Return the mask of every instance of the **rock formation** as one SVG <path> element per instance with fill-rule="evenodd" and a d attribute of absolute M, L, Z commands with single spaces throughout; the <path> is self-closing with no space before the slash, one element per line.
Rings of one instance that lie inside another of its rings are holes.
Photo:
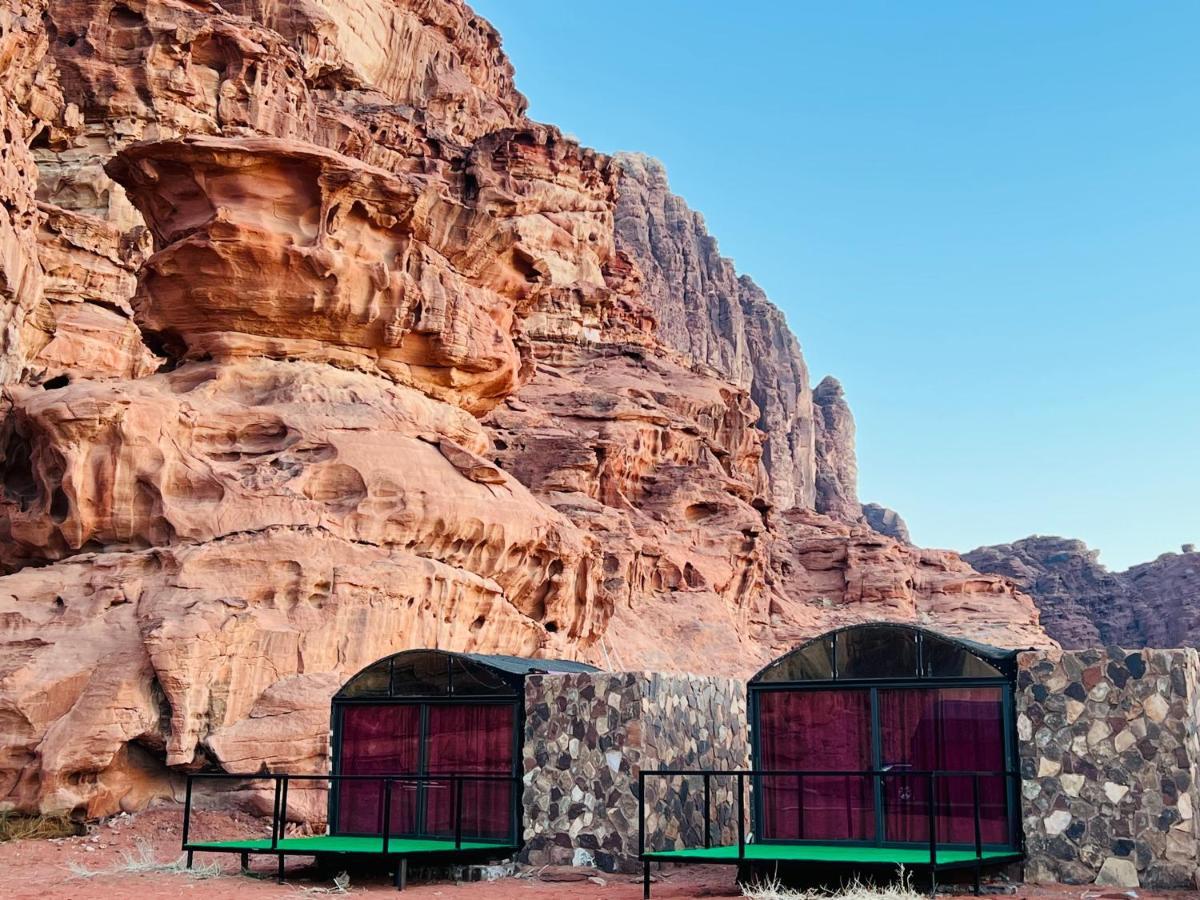
<path fill-rule="evenodd" d="M 1034 536 L 1009 544 L 980 547 L 964 555 L 964 559 L 981 571 L 1004 575 L 1033 597 L 1042 615 L 1042 622 L 1047 632 L 1065 647 L 1080 648 L 1107 646 L 1165 648 L 1200 646 L 1200 553 L 1186 545 L 1181 553 L 1168 553 L 1122 572 L 1111 572 L 1098 561 L 1099 551 L 1089 549 L 1083 541 L 1049 536 Z"/>
<path fill-rule="evenodd" d="M 817 476 L 814 508 L 818 511 L 837 519 L 853 522 L 861 517 L 861 508 L 857 496 L 857 462 L 855 448 L 855 423 L 840 382 L 828 375 L 817 386 L 812 395 L 816 416 L 816 446 Z"/>
<path fill-rule="evenodd" d="M 322 766 L 330 694 L 346 676 L 386 653 L 421 646 L 581 658 L 605 666 L 743 675 L 814 631 L 870 617 L 920 621 L 1013 645 L 1046 642 L 1030 600 L 999 577 L 978 575 L 952 554 L 911 548 L 864 525 L 855 498 L 852 421 L 838 388 L 811 392 L 797 342 L 760 290 L 736 273 L 651 163 L 610 160 L 529 119 L 495 32 L 458 0 L 233 0 L 220 6 L 181 0 L 0 0 L 0 58 L 6 66 L 0 217 L 0 470 L 0 807 L 107 813 L 174 792 L 183 769 Z"/>
<path fill-rule="evenodd" d="M 660 341 L 686 355 L 692 362 L 749 391 L 759 411 L 759 425 L 764 437 L 763 456 L 770 478 L 770 499 L 779 509 L 814 506 L 818 470 L 814 442 L 814 412 L 808 372 L 800 347 L 781 313 L 750 278 L 736 274 L 732 261 L 720 255 L 716 240 L 708 234 L 702 215 L 689 209 L 684 200 L 670 192 L 665 169 L 659 161 L 640 154 L 621 154 L 617 158 L 620 170 L 616 216 L 617 243 L 637 261 L 645 277 L 643 293 L 656 315 Z"/>
<path fill-rule="evenodd" d="M 906 521 L 896 511 L 874 503 L 869 503 L 862 506 L 862 513 L 865 521 L 876 532 L 892 537 L 904 544 L 912 544 Z"/>

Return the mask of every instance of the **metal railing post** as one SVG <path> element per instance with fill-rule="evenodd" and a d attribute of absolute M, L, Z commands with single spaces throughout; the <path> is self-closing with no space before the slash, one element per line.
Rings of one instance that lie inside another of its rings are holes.
<path fill-rule="evenodd" d="M 182 848 L 185 850 L 189 842 L 190 821 L 193 786 L 193 778 L 191 774 L 186 775 L 185 800 L 185 804 L 182 837 Z"/>
<path fill-rule="evenodd" d="M 737 799 L 738 837 L 738 857 L 739 861 L 743 860 L 745 855 L 745 781 L 744 772 L 738 771 L 737 776 L 738 790 Z"/>
<path fill-rule="evenodd" d="M 931 772 L 928 777 L 928 820 L 930 848 L 930 867 L 936 866 L 937 849 L 936 844 L 937 835 L 935 773 Z"/>
<path fill-rule="evenodd" d="M 282 787 L 280 803 L 280 813 L 279 836 L 280 840 L 286 839 L 287 810 L 289 787 L 289 775 L 282 775 Z"/>
<path fill-rule="evenodd" d="M 463 825 L 462 819 L 463 813 L 463 789 L 464 785 L 461 776 L 454 776 L 452 782 L 452 787 L 454 788 L 455 806 L 455 848 L 461 850 Z"/>
<path fill-rule="evenodd" d="M 639 833 L 639 859 L 644 855 L 646 846 L 645 821 L 645 795 L 646 773 L 644 770 L 639 770 L 638 780 L 639 792 L 639 808 L 638 813 L 639 817 L 638 821 Z"/>
<path fill-rule="evenodd" d="M 798 839 L 803 841 L 806 823 L 805 820 L 804 785 L 804 777 L 801 773 L 797 780 L 798 802 Z"/>
<path fill-rule="evenodd" d="M 386 857 L 389 847 L 392 801 L 392 790 L 393 782 L 391 778 L 384 778 L 383 790 L 382 794 L 384 806 L 382 820 L 382 852 Z"/>
<path fill-rule="evenodd" d="M 281 778 L 277 774 L 272 776 L 275 783 L 272 819 L 272 837 L 271 850 L 277 849 L 278 840 L 279 822 L 279 808 L 281 797 Z"/>
<path fill-rule="evenodd" d="M 706 849 L 711 847 L 711 823 L 710 790 L 711 778 L 709 772 L 704 772 L 703 777 L 704 811 L 704 845 Z"/>
<path fill-rule="evenodd" d="M 982 858 L 981 812 L 980 807 L 979 774 L 973 772 L 973 796 L 974 818 L 974 835 L 976 855 L 977 859 Z"/>

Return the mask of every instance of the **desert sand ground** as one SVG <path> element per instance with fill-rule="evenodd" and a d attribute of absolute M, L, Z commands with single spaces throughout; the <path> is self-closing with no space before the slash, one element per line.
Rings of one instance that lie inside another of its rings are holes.
<path fill-rule="evenodd" d="M 264 857 L 251 864 L 256 877 L 240 876 L 234 855 L 196 855 L 197 866 L 221 865 L 222 874 L 205 878 L 168 871 L 127 871 L 126 860 L 153 860 L 166 865 L 179 859 L 181 816 L 177 807 L 163 807 L 133 816 L 120 816 L 91 828 L 86 835 L 50 840 L 19 840 L 0 844 L 0 898 L 15 900 L 62 900 L 80 898 L 133 898 L 137 900 L 267 898 L 332 896 L 342 894 L 327 877 L 324 881 L 303 857 L 288 864 L 286 884 L 274 881 L 274 860 Z M 522 876 L 489 883 L 422 882 L 417 873 L 403 896 L 421 900 L 437 897 L 447 900 L 549 900 L 555 898 L 610 900 L 636 900 L 641 897 L 641 880 L 631 876 L 597 873 L 590 878 L 573 872 L 581 880 L 561 881 L 562 873 L 526 873 Z M 687 867 L 656 872 L 654 898 L 741 897 L 728 867 Z M 1148 900 L 1200 900 L 1200 892 L 1137 892 L 1058 885 L 996 889 L 1002 896 L 1043 900 Z M 196 813 L 192 823 L 196 839 L 216 839 L 246 834 L 261 828 L 261 824 L 249 818 L 204 811 Z M 396 896 L 396 891 L 384 873 L 372 876 L 355 873 L 345 894 Z"/>

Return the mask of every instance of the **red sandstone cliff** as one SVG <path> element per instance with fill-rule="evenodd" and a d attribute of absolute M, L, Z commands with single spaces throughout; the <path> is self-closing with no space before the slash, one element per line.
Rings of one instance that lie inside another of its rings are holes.
<path fill-rule="evenodd" d="M 611 667 L 746 673 L 803 637 L 840 623 L 878 617 L 922 622 L 1016 646 L 1045 641 L 1030 600 L 997 576 L 980 576 L 951 553 L 914 549 L 867 527 L 854 499 L 852 422 L 839 390 L 814 398 L 796 340 L 760 290 L 736 274 L 656 170 L 606 158 L 529 119 L 495 31 L 457 0 L 320 0 L 291 4 L 173 0 L 0 0 L 0 59 L 5 62 L 3 161 L 0 171 L 0 380 L 6 387 L 0 413 L 0 802 L 14 807 L 112 812 L 176 790 L 172 773 L 191 767 L 321 766 L 329 697 L 340 679 L 383 654 L 415 645 L 579 657 Z"/>

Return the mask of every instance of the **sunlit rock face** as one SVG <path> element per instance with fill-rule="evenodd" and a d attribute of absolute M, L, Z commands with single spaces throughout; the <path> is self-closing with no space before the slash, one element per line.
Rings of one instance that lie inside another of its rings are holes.
<path fill-rule="evenodd" d="M 812 507 L 816 499 L 817 469 L 814 407 L 808 372 L 799 344 L 781 312 L 749 277 L 738 275 L 731 260 L 721 256 L 715 239 L 708 233 L 703 217 L 670 190 L 665 167 L 658 161 L 637 153 L 617 156 L 620 172 L 617 209 L 617 244 L 634 256 L 645 274 L 645 295 L 656 314 L 663 343 L 685 354 L 695 363 L 749 391 L 759 411 L 758 424 L 764 435 L 764 462 L 770 475 L 769 498 L 779 508 Z"/>
<path fill-rule="evenodd" d="M 578 658 L 606 667 L 746 675 L 795 641 L 842 622 L 878 618 L 928 622 L 1018 645 L 1043 640 L 1032 605 L 1000 578 L 979 576 L 950 554 L 916 550 L 870 530 L 850 502 L 833 519 L 815 514 L 823 470 L 852 498 L 853 442 L 824 444 L 798 343 L 760 290 L 736 274 L 656 169 L 639 173 L 529 120 L 495 32 L 458 0 L 236 1 L 216 7 L 175 0 L 0 0 L 0 60 L 4 61 L 0 226 L 0 473 L 0 803 L 24 810 L 82 810 L 98 816 L 177 794 L 180 773 L 196 767 L 318 769 L 326 764 L 329 696 L 348 675 L 382 655 L 415 646 Z"/>

